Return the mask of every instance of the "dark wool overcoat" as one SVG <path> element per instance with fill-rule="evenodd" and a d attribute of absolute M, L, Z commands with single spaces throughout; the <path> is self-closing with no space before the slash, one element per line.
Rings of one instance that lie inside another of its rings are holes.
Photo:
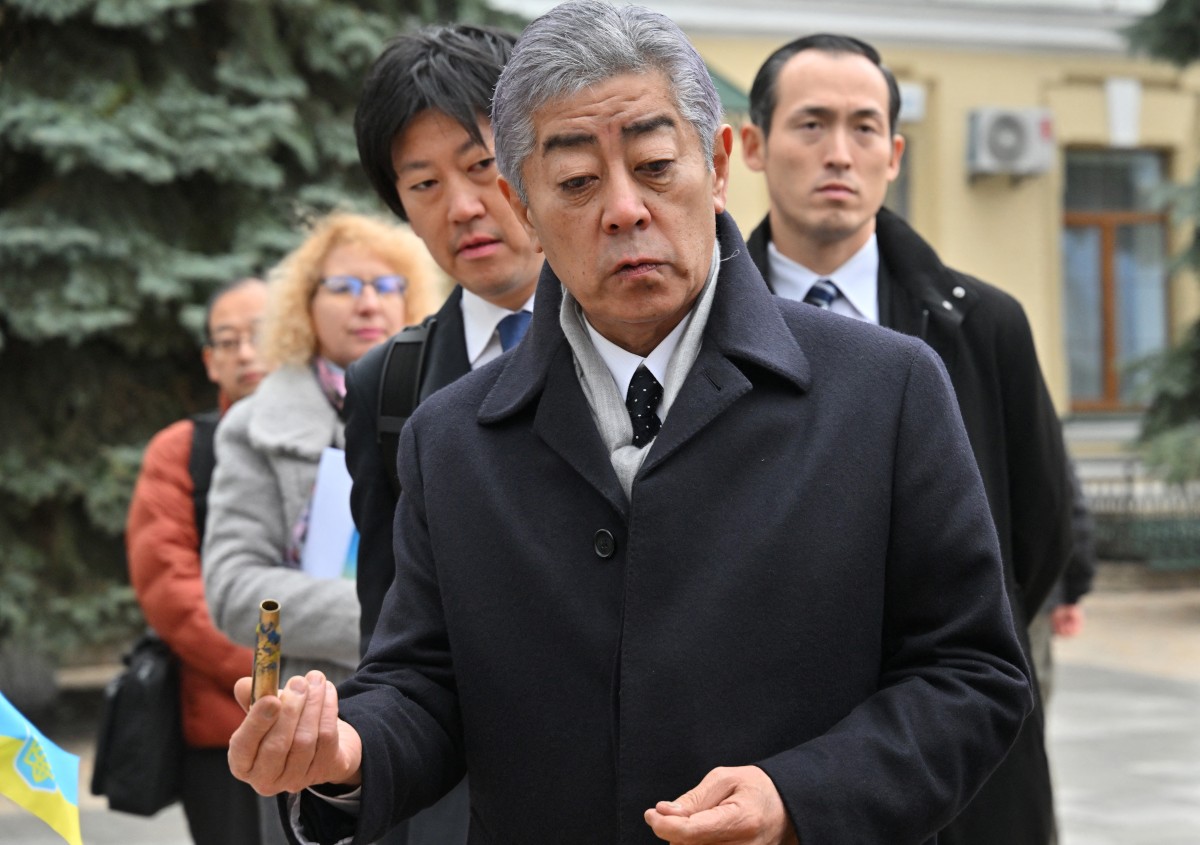
<path fill-rule="evenodd" d="M 774 780 L 803 843 L 910 845 L 932 841 L 1003 757 L 1032 704 L 1028 675 L 1004 594 L 999 551 L 982 486 L 942 363 L 918 340 L 770 296 L 728 214 L 716 221 L 723 260 L 702 347 L 626 499 L 598 433 L 559 322 L 560 282 L 546 267 L 530 332 L 518 348 L 433 395 L 416 412 L 402 434 L 399 461 L 403 489 L 395 524 L 397 574 L 366 657 L 355 678 L 341 687 L 341 714 L 363 738 L 363 787 L 355 843 L 369 843 L 393 820 L 429 803 L 470 769 L 471 843 L 605 845 L 658 844 L 642 814 L 658 800 L 678 797 L 715 766 L 757 764 Z M 297 802 L 310 834 L 333 842 L 335 814 L 307 792 Z"/>
<path fill-rule="evenodd" d="M 945 363 L 985 487 L 1004 559 L 1006 581 L 1021 642 L 1029 654 L 1026 627 L 1046 599 L 1070 557 L 1072 495 L 1060 423 L 1042 377 L 1028 321 L 1020 304 L 1005 292 L 943 264 L 933 249 L 902 219 L 883 208 L 877 216 L 876 232 L 880 258 L 879 285 L 880 323 L 926 341 Z M 1055 840 L 1055 828 L 1051 779 L 1044 743 L 1044 714 L 1039 700 L 1008 757 L 958 819 L 938 839 L 945 845 L 1048 845 Z M 751 256 L 770 286 L 767 246 L 771 236 L 766 218 L 747 241 Z"/>
<path fill-rule="evenodd" d="M 373 634 L 384 597 L 394 578 L 392 528 L 397 500 L 381 457 L 378 434 L 379 389 L 389 342 L 376 346 L 348 368 L 346 379 L 346 461 L 352 480 L 351 511 L 360 535 L 356 580 L 360 609 L 360 632 L 363 652 Z M 432 393 L 471 371 L 466 349 L 464 322 L 461 309 L 462 287 L 456 287 L 432 319 L 425 347 L 419 398 L 422 402 Z M 465 781 L 437 803 L 391 833 L 382 845 L 461 845 L 467 837 L 469 806 Z"/>

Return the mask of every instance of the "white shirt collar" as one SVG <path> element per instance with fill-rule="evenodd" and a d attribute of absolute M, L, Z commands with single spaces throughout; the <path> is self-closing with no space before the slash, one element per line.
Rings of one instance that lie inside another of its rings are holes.
<path fill-rule="evenodd" d="M 833 280 L 843 297 L 835 302 L 832 310 L 874 323 L 879 324 L 878 301 L 878 273 L 880 261 L 876 236 L 874 232 L 865 244 L 841 266 L 829 274 L 821 275 L 783 255 L 772 242 L 767 245 L 772 285 L 777 295 L 801 301 L 816 280 L 823 278 Z"/>
<path fill-rule="evenodd" d="M 583 321 L 592 343 L 611 373 L 622 399 L 626 396 L 633 376 L 638 367 L 644 364 L 662 386 L 667 384 L 666 374 L 669 362 L 694 314 L 694 307 L 667 336 L 644 358 L 619 347 L 597 332 L 584 315 Z M 661 403 L 658 410 L 660 418 L 665 419 L 668 408 Z"/>
<path fill-rule="evenodd" d="M 464 321 L 464 332 L 467 356 L 472 368 L 476 368 L 501 354 L 501 347 L 496 330 L 499 323 L 503 318 L 514 312 L 490 302 L 463 288 L 460 306 Z M 531 294 L 521 310 L 533 311 L 534 299 L 535 294 Z"/>

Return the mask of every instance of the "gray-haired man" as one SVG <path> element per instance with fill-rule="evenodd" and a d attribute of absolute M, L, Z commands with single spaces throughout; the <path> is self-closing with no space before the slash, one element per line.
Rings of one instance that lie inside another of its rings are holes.
<path fill-rule="evenodd" d="M 716 843 L 925 843 L 948 821 L 999 761 L 1031 705 L 1027 674 L 1003 595 L 998 549 L 982 488 L 943 368 L 922 343 L 770 296 L 724 208 L 732 135 L 701 59 L 670 20 L 643 9 L 582 0 L 557 7 L 525 30 L 497 86 L 493 110 L 498 162 L 512 207 L 546 256 L 532 327 L 520 347 L 430 397 L 412 417 L 401 439 L 396 580 L 359 673 L 335 693 L 319 673 L 291 680 L 283 694 L 256 702 L 231 744 L 231 769 L 266 794 L 288 791 L 289 818 L 303 842 L 368 842 L 395 821 L 430 803 L 470 769 L 471 843 Z"/>

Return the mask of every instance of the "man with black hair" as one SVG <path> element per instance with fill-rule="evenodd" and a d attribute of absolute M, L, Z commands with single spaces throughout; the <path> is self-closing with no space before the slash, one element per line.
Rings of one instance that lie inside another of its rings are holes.
<path fill-rule="evenodd" d="M 1061 429 L 1039 367 L 1028 322 L 1019 303 L 1004 292 L 942 264 L 935 252 L 901 219 L 882 207 L 889 183 L 898 176 L 905 140 L 896 132 L 901 98 L 896 80 L 872 46 L 849 36 L 822 34 L 797 39 L 773 52 L 758 72 L 751 91 L 751 123 L 742 129 L 743 152 L 749 168 L 765 173 L 770 201 L 768 216 L 746 241 L 751 256 L 774 293 L 922 338 L 939 354 L 949 373 L 998 533 L 1010 603 L 1026 656 L 1030 652 L 1026 629 L 1062 570 L 1069 553 L 1071 500 Z M 939 845 L 1047 845 L 1055 836 L 1050 775 L 1044 745 L 1043 713 L 1040 707 L 1028 718 L 1009 756 L 950 827 L 939 834 Z"/>
<path fill-rule="evenodd" d="M 347 375 L 347 464 L 353 480 L 350 506 L 360 533 L 357 576 L 363 651 L 369 642 L 394 575 L 392 524 L 399 490 L 393 482 L 399 421 L 390 433 L 379 430 L 380 399 L 411 405 L 496 357 L 518 340 L 529 321 L 542 260 L 498 188 L 489 111 L 493 90 L 517 36 L 481 26 L 432 26 L 395 38 L 375 62 L 366 79 L 354 119 L 361 164 L 377 194 L 422 238 L 438 265 L 458 284 L 441 309 L 416 332 L 407 332 L 374 349 L 349 368 Z M 408 845 L 452 845 L 465 840 L 469 814 L 465 781 L 438 804 L 409 821 Z M 386 375 L 407 368 L 396 385 Z M 416 397 L 388 395 L 415 389 Z M 395 354 L 416 351 L 410 358 Z"/>

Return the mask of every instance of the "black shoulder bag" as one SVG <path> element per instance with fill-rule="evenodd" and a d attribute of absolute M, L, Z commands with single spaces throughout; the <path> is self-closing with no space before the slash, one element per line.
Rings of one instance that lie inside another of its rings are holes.
<path fill-rule="evenodd" d="M 181 761 L 184 750 L 180 709 L 178 659 L 153 631 L 149 629 L 122 658 L 127 668 L 107 684 L 90 791 L 96 795 L 107 795 L 109 809 L 145 816 L 153 815 L 179 799 Z"/>
<path fill-rule="evenodd" d="M 182 729 L 178 659 L 152 629 L 148 629 L 122 658 L 126 668 L 107 684 L 97 740 L 95 763 L 90 787 L 92 794 L 107 796 L 109 809 L 150 817 L 179 799 L 182 759 L 185 747 Z M 188 469 L 193 481 L 195 521 L 202 541 L 205 526 L 207 494 L 215 462 L 213 440 L 220 413 L 213 411 L 195 415 L 193 440 Z"/>

